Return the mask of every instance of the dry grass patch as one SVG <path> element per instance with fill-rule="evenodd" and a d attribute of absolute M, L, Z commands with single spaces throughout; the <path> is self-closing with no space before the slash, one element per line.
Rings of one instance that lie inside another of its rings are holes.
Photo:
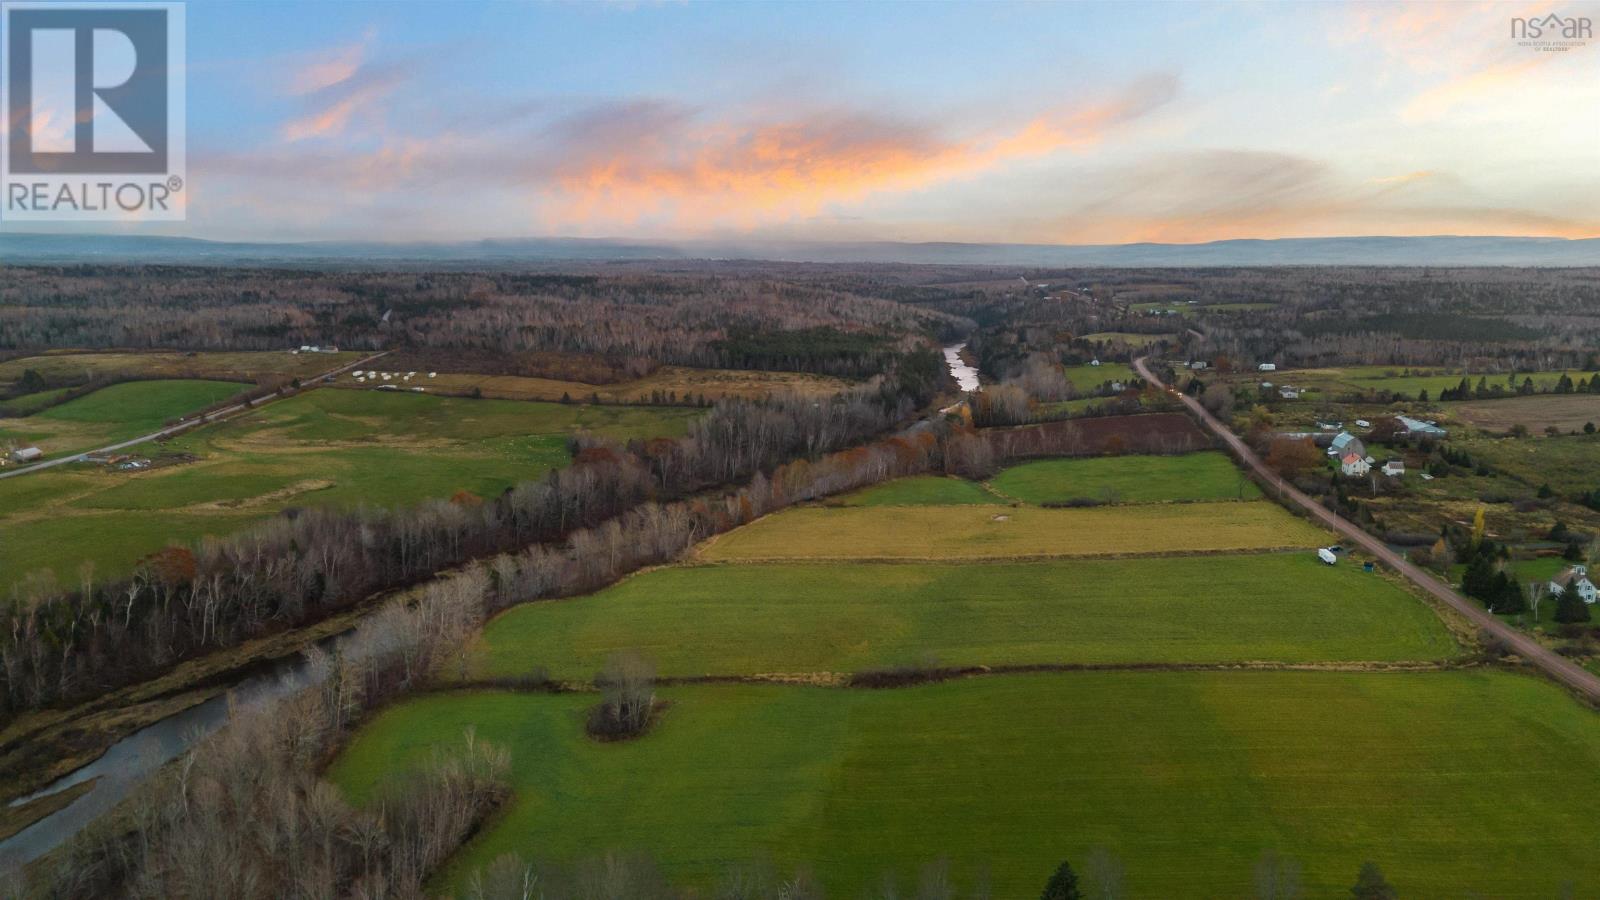
<path fill-rule="evenodd" d="M 408 381 L 392 380 L 375 384 L 396 384 L 402 391 L 418 386 L 426 393 L 501 399 L 559 401 L 565 396 L 574 401 L 588 401 L 597 395 L 605 403 L 660 403 L 670 396 L 674 402 L 690 396 L 717 399 L 728 397 L 755 398 L 784 392 L 821 396 L 833 395 L 849 386 L 845 380 L 828 376 L 789 372 L 701 369 L 668 366 L 637 380 L 600 385 L 574 381 L 534 377 L 442 372 L 430 379 L 422 372 Z M 338 379 L 338 386 L 357 389 L 371 389 L 375 382 L 358 383 L 349 374 Z"/>
<path fill-rule="evenodd" d="M 1011 508 L 999 513 L 992 507 L 922 507 L 800 508 L 769 516 L 701 546 L 700 557 L 717 561 L 824 559 L 962 559 L 1145 555 L 1318 547 L 1330 538 L 1327 533 L 1269 503 L 1205 502 L 1179 505 L 1074 509 Z"/>
<path fill-rule="evenodd" d="M 1513 426 L 1521 425 L 1536 433 L 1552 425 L 1564 431 L 1581 430 L 1586 423 L 1600 424 L 1600 395 L 1588 394 L 1539 396 L 1496 400 L 1470 401 L 1446 404 L 1449 414 L 1478 428 L 1496 432 L 1509 431 Z"/>

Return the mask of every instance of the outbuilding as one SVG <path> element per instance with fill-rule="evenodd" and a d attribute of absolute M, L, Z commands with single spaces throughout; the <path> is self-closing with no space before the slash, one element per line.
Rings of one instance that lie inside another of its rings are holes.
<path fill-rule="evenodd" d="M 10 455 L 12 461 L 18 463 L 25 463 L 37 461 L 43 457 L 43 453 L 41 449 L 35 446 L 14 449 Z"/>

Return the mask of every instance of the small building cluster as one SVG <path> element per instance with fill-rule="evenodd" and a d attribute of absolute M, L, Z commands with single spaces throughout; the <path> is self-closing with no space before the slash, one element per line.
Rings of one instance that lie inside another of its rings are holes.
<path fill-rule="evenodd" d="M 1575 586 L 1579 596 L 1585 604 L 1595 604 L 1600 597 L 1595 584 L 1588 576 L 1587 567 L 1583 565 L 1574 565 L 1553 578 L 1548 585 L 1551 595 L 1560 595 L 1570 586 Z"/>

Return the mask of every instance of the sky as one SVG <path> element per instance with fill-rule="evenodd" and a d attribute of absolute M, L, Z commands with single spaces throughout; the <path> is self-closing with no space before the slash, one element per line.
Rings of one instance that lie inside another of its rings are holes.
<path fill-rule="evenodd" d="M 753 3 L 216 2 L 187 3 L 188 221 L 120 226 L 121 230 L 227 240 L 458 240 L 550 236 L 674 239 L 875 240 L 1052 243 L 1196 242 L 1235 238 L 1464 234 L 1600 237 L 1600 40 L 1555 53 L 1518 45 L 1509 28 L 1513 16 L 1600 16 L 1600 3 Z"/>

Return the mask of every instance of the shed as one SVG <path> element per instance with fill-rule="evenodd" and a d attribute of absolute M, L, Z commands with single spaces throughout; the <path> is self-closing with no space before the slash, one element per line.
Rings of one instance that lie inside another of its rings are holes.
<path fill-rule="evenodd" d="M 20 463 L 24 463 L 36 461 L 43 457 L 43 453 L 41 449 L 35 446 L 14 449 L 10 455 L 13 462 Z"/>

